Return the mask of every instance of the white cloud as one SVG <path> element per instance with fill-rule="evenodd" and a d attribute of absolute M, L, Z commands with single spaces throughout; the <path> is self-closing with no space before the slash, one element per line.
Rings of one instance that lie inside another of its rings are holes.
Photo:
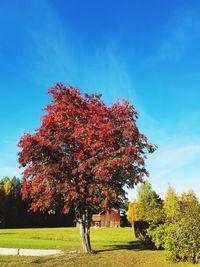
<path fill-rule="evenodd" d="M 161 139 L 159 143 L 159 147 L 154 154 L 150 155 L 147 161 L 147 168 L 150 173 L 150 181 L 154 190 L 163 198 L 164 198 L 169 182 L 175 189 L 179 196 L 183 191 L 187 191 L 188 189 L 192 188 L 200 199 L 200 141 L 198 136 L 176 136 L 176 137 Z M 137 187 L 133 190 L 128 190 L 128 196 L 130 200 L 136 199 Z"/>
<path fill-rule="evenodd" d="M 200 144 L 183 144 L 172 146 L 174 145 L 169 144 L 169 147 L 165 147 L 158 149 L 156 157 L 152 159 L 150 164 L 154 166 L 157 169 L 161 170 L 161 175 L 165 175 L 172 172 L 174 170 L 179 169 L 186 166 L 191 164 L 192 163 L 197 160 L 198 156 L 200 160 Z"/>
<path fill-rule="evenodd" d="M 167 188 L 168 183 L 173 185 L 179 194 L 181 191 L 193 188 L 200 197 L 200 158 L 200 140 L 198 140 L 198 137 L 190 136 L 185 137 L 183 136 L 175 136 L 177 137 L 167 139 L 162 141 L 158 149 L 155 154 L 150 157 L 147 164 L 151 174 L 151 178 L 152 184 L 158 191 L 163 197 Z"/>

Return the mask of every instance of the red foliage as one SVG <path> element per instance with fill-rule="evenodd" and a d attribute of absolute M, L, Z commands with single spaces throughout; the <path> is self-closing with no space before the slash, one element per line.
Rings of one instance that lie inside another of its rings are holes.
<path fill-rule="evenodd" d="M 66 87 L 59 83 L 49 90 L 53 97 L 53 102 L 44 109 L 47 113 L 42 119 L 41 127 L 36 130 L 34 134 L 25 134 L 21 139 L 18 145 L 21 149 L 19 156 L 19 162 L 21 166 L 25 167 L 23 174 L 23 189 L 22 187 L 23 198 L 32 198 L 32 210 L 54 209 L 61 208 L 64 212 L 68 212 L 70 206 L 75 205 L 79 212 L 86 207 L 91 210 L 97 205 L 107 206 L 112 202 L 117 202 L 124 195 L 124 185 L 131 187 L 143 179 L 143 176 L 148 174 L 145 168 L 145 156 L 147 152 L 152 153 L 155 149 L 147 140 L 146 136 L 142 135 L 137 128 L 136 121 L 138 114 L 132 105 L 127 101 L 114 103 L 111 107 L 107 107 L 97 94 L 87 95 L 89 94 L 81 95 L 79 90 L 71 86 Z"/>

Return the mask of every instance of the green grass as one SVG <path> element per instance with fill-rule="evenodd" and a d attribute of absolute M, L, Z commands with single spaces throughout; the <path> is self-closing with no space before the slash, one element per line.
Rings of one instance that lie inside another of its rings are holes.
<path fill-rule="evenodd" d="M 33 229 L 0 229 L 0 247 L 25 248 L 56 248 L 61 249 L 76 248 L 80 248 L 81 243 L 79 235 L 79 228 L 35 228 Z M 103 246 L 108 246 L 117 244 L 122 245 L 126 244 L 129 242 L 133 241 L 133 236 L 131 228 L 91 228 L 91 242 L 94 247 Z"/>
<path fill-rule="evenodd" d="M 0 247 L 26 248 L 45 248 L 49 249 L 51 248 L 66 249 L 69 247 L 75 247 L 80 246 L 79 231 L 77 228 L 35 228 L 31 229 L 0 229 Z"/>
<path fill-rule="evenodd" d="M 194 265 L 187 263 L 172 263 L 166 260 L 165 257 L 164 251 L 153 250 L 143 245 L 136 240 L 134 240 L 133 233 L 131 228 L 96 228 L 91 229 L 91 237 L 92 247 L 95 249 L 97 253 L 90 255 L 81 254 L 81 242 L 79 236 L 79 229 L 75 228 L 41 228 L 39 229 L 0 229 L 0 247 L 35 248 L 44 248 L 61 249 L 65 251 L 65 254 L 61 256 L 41 257 L 2 256 L 0 256 L 0 266 L 63 266 L 115 266 L 119 267 L 124 266 L 147 267 L 190 267 Z M 73 250 L 77 251 L 77 253 L 68 253 Z M 200 266 L 200 264 L 195 266 Z"/>

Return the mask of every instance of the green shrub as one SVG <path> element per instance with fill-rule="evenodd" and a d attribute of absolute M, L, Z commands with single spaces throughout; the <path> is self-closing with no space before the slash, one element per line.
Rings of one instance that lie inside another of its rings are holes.
<path fill-rule="evenodd" d="M 157 226 L 150 224 L 149 228 L 147 230 L 147 234 L 155 246 L 155 247 L 159 249 L 160 248 L 164 248 L 165 238 L 164 238 L 165 236 L 166 226 L 165 224 L 161 224 L 158 226 Z"/>
<path fill-rule="evenodd" d="M 169 222 L 162 224 L 157 227 L 150 226 L 148 230 L 148 234 L 157 248 L 161 247 L 165 249 L 168 258 L 175 261 L 189 261 L 195 263 L 200 262 L 200 209 L 199 205 L 195 205 L 190 207 L 182 216 L 179 221 L 173 222 Z"/>

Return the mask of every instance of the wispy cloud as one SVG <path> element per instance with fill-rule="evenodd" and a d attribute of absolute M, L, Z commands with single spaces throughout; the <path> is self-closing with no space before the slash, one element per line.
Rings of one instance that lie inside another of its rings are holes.
<path fill-rule="evenodd" d="M 137 94 L 134 85 L 133 80 L 127 67 L 126 62 L 122 59 L 120 54 L 117 51 L 117 40 L 113 37 L 100 47 L 96 47 L 94 51 L 90 51 L 85 59 L 82 63 L 82 84 L 83 84 L 90 89 L 96 90 L 103 94 L 109 102 L 115 101 L 121 98 L 126 98 L 132 101 L 136 102 L 136 98 L 138 100 Z"/>
<path fill-rule="evenodd" d="M 118 37 L 111 36 L 102 43 L 94 45 L 95 47 L 90 46 L 85 40 L 72 29 L 72 25 L 68 25 L 66 20 L 64 25 L 58 15 L 49 5 L 47 1 L 43 1 L 40 5 L 40 11 L 37 10 L 37 5 L 31 2 L 33 12 L 39 12 L 43 14 L 38 16 L 43 22 L 37 21 L 32 15 L 29 24 L 25 25 L 27 34 L 30 39 L 30 48 L 32 52 L 28 55 L 27 62 L 30 75 L 34 81 L 43 86 L 50 86 L 57 81 L 68 82 L 75 86 L 80 86 L 88 90 L 95 90 L 107 95 L 110 101 L 116 101 L 117 98 L 127 98 L 136 101 L 136 92 L 134 88 L 133 77 L 134 73 L 130 73 L 128 69 L 124 58 L 118 51 Z"/>
<path fill-rule="evenodd" d="M 185 167 L 189 165 L 198 159 L 199 159 L 200 162 L 200 142 L 199 144 L 193 143 L 174 144 L 173 140 L 172 142 L 169 141 L 165 146 L 158 149 L 156 157 L 157 158 L 153 158 L 151 164 L 153 164 L 155 168 L 159 170 L 159 174 L 162 176 L 170 173 L 174 171 L 175 170 Z"/>
<path fill-rule="evenodd" d="M 161 139 L 157 140 L 158 148 L 153 155 L 149 155 L 147 162 L 147 168 L 150 173 L 150 181 L 154 190 L 163 198 L 164 198 L 169 182 L 175 189 L 179 195 L 184 191 L 186 191 L 191 188 L 193 188 L 200 200 L 200 141 L 198 136 L 177 136 L 169 138 L 165 138 L 161 137 Z M 130 200 L 136 199 L 137 187 L 133 190 L 128 190 L 128 196 Z"/>
<path fill-rule="evenodd" d="M 200 16 L 199 18 L 200 7 L 199 3 L 190 3 L 192 4 L 183 5 L 171 15 L 168 22 L 163 30 L 163 39 L 157 52 L 155 56 L 158 61 L 162 61 L 175 62 L 183 58 L 187 52 L 191 47 L 194 43 L 199 34 L 200 26 Z"/>
<path fill-rule="evenodd" d="M 200 141 L 197 136 L 186 136 L 188 137 L 180 136 L 176 136 L 176 137 L 163 140 L 162 141 L 156 153 L 150 157 L 147 164 L 149 169 L 151 173 L 151 180 L 153 185 L 163 197 L 169 182 L 174 186 L 175 186 L 179 195 L 184 189 L 184 191 L 190 188 L 194 189 L 200 198 L 200 176 L 199 172 L 200 160 Z"/>
<path fill-rule="evenodd" d="M 32 78 L 38 83 L 46 86 L 51 83 L 58 81 L 62 81 L 65 82 L 69 77 L 75 80 L 75 77 L 77 77 L 76 66 L 79 62 L 79 57 L 81 46 L 78 42 L 78 40 L 70 29 L 68 25 L 65 25 L 65 28 L 55 12 L 49 7 L 49 3 L 46 1 L 41 2 L 39 11 L 36 4 L 32 1 L 28 10 L 33 10 L 34 14 L 39 12 L 38 16 L 39 20 L 38 22 L 37 17 L 31 17 L 30 22 L 31 25 L 26 25 L 26 30 L 31 42 L 30 46 L 32 51 L 28 56 L 31 63 L 29 66 L 30 72 L 32 72 Z M 76 49 L 78 45 L 80 45 L 79 49 Z"/>

